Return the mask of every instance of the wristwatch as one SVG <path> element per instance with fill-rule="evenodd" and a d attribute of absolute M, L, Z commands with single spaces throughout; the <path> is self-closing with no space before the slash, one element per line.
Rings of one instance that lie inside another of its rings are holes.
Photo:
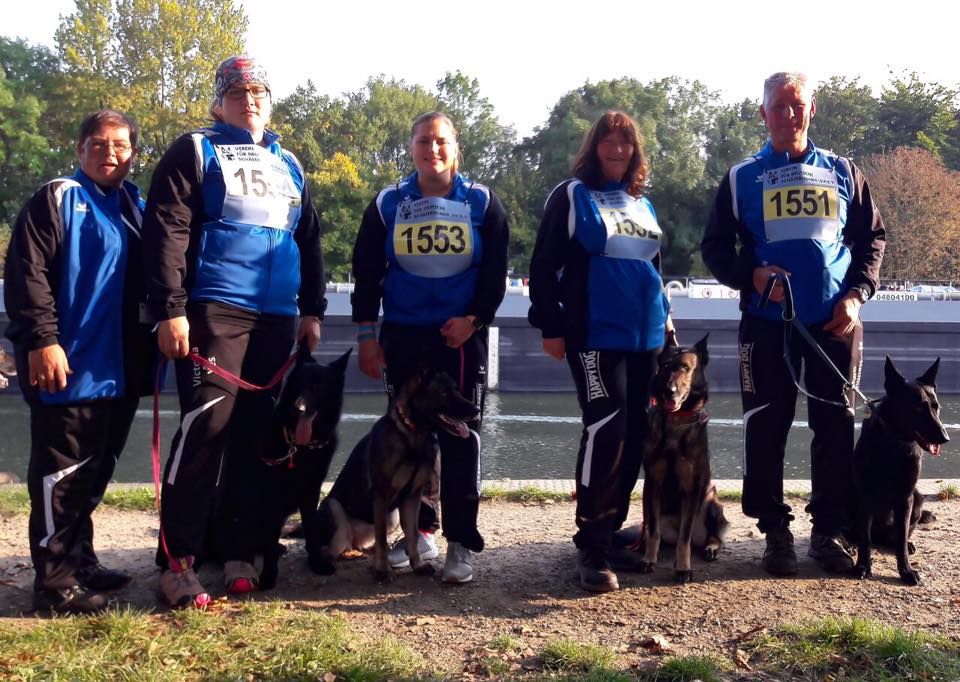
<path fill-rule="evenodd" d="M 856 287 L 852 287 L 849 291 L 855 293 L 861 305 L 865 304 L 870 298 L 865 288 L 858 286 Z"/>
<path fill-rule="evenodd" d="M 483 328 L 484 324 L 483 323 L 478 317 L 474 316 L 474 318 L 471 322 L 472 325 L 475 330 L 479 330 Z"/>

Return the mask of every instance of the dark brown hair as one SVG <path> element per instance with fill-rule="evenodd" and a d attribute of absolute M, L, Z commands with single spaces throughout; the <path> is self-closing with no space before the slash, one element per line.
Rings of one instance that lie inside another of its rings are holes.
<path fill-rule="evenodd" d="M 137 147 L 138 128 L 136 124 L 129 115 L 112 109 L 102 109 L 87 116 L 81 123 L 79 131 L 79 145 L 83 145 L 86 139 L 105 126 L 128 127 L 130 142 L 133 148 Z"/>
<path fill-rule="evenodd" d="M 626 192 L 635 198 L 640 196 L 645 192 L 649 166 L 643 149 L 644 141 L 636 123 L 629 115 L 620 111 L 608 111 L 595 122 L 586 136 L 573 164 L 573 175 L 589 186 L 595 188 L 601 187 L 605 181 L 597 151 L 600 141 L 612 131 L 622 131 L 628 142 L 633 145 L 633 153 L 623 180 L 627 183 Z"/>

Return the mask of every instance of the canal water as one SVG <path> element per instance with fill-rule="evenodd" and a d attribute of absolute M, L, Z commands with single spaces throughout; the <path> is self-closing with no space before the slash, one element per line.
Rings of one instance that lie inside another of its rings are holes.
<path fill-rule="evenodd" d="M 569 479 L 574 477 L 575 458 L 581 427 L 575 396 L 571 393 L 494 393 L 488 395 L 487 408 L 481 431 L 482 447 L 482 479 Z M 709 433 L 714 478 L 740 478 L 742 473 L 742 429 L 739 396 L 734 394 L 713 394 L 709 403 L 710 422 Z M 0 395 L 0 471 L 12 472 L 25 481 L 29 446 L 28 410 L 17 395 Z M 387 400 L 380 394 L 346 394 L 339 446 L 331 471 L 331 478 L 336 475 L 353 446 L 370 428 L 375 419 L 384 412 Z M 122 482 L 143 482 L 152 480 L 150 437 L 152 425 L 151 400 L 143 399 L 128 444 L 117 466 L 115 480 Z M 923 478 L 960 478 L 960 395 L 942 396 L 942 414 L 952 441 L 943 448 L 941 457 L 925 457 L 923 464 Z M 803 401 L 799 401 L 794 427 L 791 431 L 785 467 L 785 478 L 808 479 L 810 432 L 806 427 L 806 413 Z M 164 459 L 177 426 L 178 415 L 175 395 L 163 395 L 161 401 L 161 429 Z"/>

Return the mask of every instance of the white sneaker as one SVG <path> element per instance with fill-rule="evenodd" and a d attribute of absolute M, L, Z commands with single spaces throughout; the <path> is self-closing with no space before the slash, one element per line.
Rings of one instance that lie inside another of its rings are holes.
<path fill-rule="evenodd" d="M 460 584 L 472 581 L 473 577 L 473 568 L 472 564 L 473 552 L 465 547 L 459 542 L 449 542 L 447 550 L 446 559 L 442 574 L 442 582 Z"/>
<path fill-rule="evenodd" d="M 406 537 L 402 537 L 394 543 L 387 557 L 389 565 L 393 568 L 404 568 L 409 567 L 410 563 L 406 548 Z M 439 556 L 439 553 L 434 533 L 426 533 L 420 530 L 418 533 L 418 548 L 422 560 L 427 561 L 435 559 Z"/>

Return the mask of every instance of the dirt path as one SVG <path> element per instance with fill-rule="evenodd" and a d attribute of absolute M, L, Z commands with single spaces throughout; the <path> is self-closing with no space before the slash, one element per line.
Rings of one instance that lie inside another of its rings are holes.
<path fill-rule="evenodd" d="M 291 540 L 277 590 L 257 598 L 290 600 L 303 608 L 322 608 L 341 615 L 356 631 L 374 638 L 389 634 L 424 654 L 432 666 L 459 677 L 474 671 L 483 646 L 498 635 L 511 634 L 526 646 L 528 658 L 548 641 L 566 636 L 580 642 L 595 642 L 616 650 L 623 665 L 648 666 L 652 655 L 640 642 L 653 635 L 664 636 L 678 653 L 708 653 L 729 657 L 735 648 L 733 638 L 754 628 L 833 614 L 861 616 L 960 637 L 960 503 L 933 501 L 928 504 L 939 520 L 919 530 L 914 539 L 918 549 L 915 560 L 925 579 L 919 588 L 900 584 L 892 555 L 876 556 L 873 579 L 862 582 L 828 576 L 805 556 L 808 524 L 796 522 L 800 576 L 794 579 L 772 579 L 759 567 L 764 541 L 740 513 L 738 503 L 725 504 L 732 529 L 718 563 L 695 562 L 695 583 L 682 586 L 673 585 L 670 549 L 653 575 L 621 574 L 621 591 L 600 596 L 585 594 L 576 583 L 572 543 L 574 507 L 571 503 L 528 504 L 487 501 L 482 504 L 480 518 L 488 549 L 476 559 L 476 581 L 454 588 L 404 572 L 389 587 L 373 583 L 367 559 L 343 561 L 336 576 L 323 579 L 306 572 L 302 546 Z M 134 573 L 134 583 L 117 595 L 118 601 L 151 608 L 158 577 L 153 562 L 157 523 L 154 513 L 103 511 L 96 513 L 97 545 L 103 564 Z M 26 515 L 0 518 L 0 616 L 15 617 L 29 607 L 33 573 L 26 551 Z M 215 594 L 223 594 L 219 576 L 211 570 L 200 575 Z"/>

